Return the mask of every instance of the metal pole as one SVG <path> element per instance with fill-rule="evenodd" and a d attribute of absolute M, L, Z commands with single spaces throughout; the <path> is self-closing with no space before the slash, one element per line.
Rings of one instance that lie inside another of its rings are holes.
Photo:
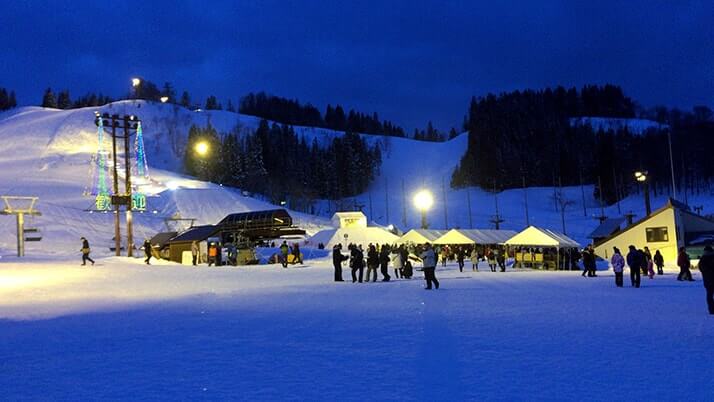
<path fill-rule="evenodd" d="M 427 210 L 423 209 L 421 211 L 421 228 L 423 229 L 427 229 L 428 227 L 426 217 L 426 211 Z"/>
<path fill-rule="evenodd" d="M 24 256 L 24 214 L 20 211 L 17 215 L 17 247 L 18 257 Z"/>
<path fill-rule="evenodd" d="M 387 178 L 385 176 L 385 200 L 386 206 L 385 204 L 386 216 L 386 223 L 390 225 L 389 206 L 389 194 L 388 190 L 389 190 Z"/>
<path fill-rule="evenodd" d="M 127 244 L 127 257 L 133 257 L 133 228 L 132 205 L 131 171 L 131 159 L 129 135 L 130 129 L 130 122 L 128 117 L 124 115 L 124 140 L 125 150 L 124 154 L 125 158 L 125 191 L 128 198 L 128 203 L 126 206 Z"/>
<path fill-rule="evenodd" d="M 402 216 L 403 224 L 403 225 L 406 230 L 407 222 L 406 207 L 406 203 L 405 186 L 403 178 L 402 180 L 402 194 L 403 218 Z"/>
<path fill-rule="evenodd" d="M 526 227 L 530 226 L 529 222 L 529 218 L 528 201 L 526 185 L 525 176 L 522 176 L 523 187 L 524 197 L 525 209 Z"/>
<path fill-rule="evenodd" d="M 676 199 L 677 195 L 675 180 L 673 161 L 672 145 L 671 138 L 671 128 L 667 130 L 668 141 L 669 147 L 670 166 L 671 170 L 672 188 L 672 198 Z"/>
<path fill-rule="evenodd" d="M 644 196 L 645 200 L 646 216 L 649 216 L 651 213 L 651 209 L 649 191 L 649 185 L 647 180 L 645 180 L 644 183 L 644 192 L 645 192 Z"/>
<path fill-rule="evenodd" d="M 111 119 L 112 133 L 113 171 L 113 179 L 114 195 L 119 196 L 118 173 L 117 151 L 116 136 L 116 129 L 117 121 L 116 116 L 112 116 Z M 118 204 L 114 204 L 115 243 L 115 255 L 120 257 L 121 239 L 119 210 L 120 208 Z"/>
<path fill-rule="evenodd" d="M 445 189 L 445 184 L 443 176 L 442 177 L 442 186 L 443 202 L 444 218 L 445 222 L 444 229 L 448 229 L 448 225 L 447 204 L 447 197 Z"/>
<path fill-rule="evenodd" d="M 468 210 L 469 224 L 469 228 L 471 229 L 473 228 L 472 211 L 471 206 L 470 191 L 468 187 L 466 190 L 467 198 Z"/>

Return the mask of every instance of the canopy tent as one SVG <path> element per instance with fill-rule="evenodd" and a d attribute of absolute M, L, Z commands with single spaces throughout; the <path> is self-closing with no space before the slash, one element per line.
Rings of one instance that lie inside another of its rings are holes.
<path fill-rule="evenodd" d="M 529 226 L 529 227 L 505 241 L 505 244 L 511 246 L 522 246 L 545 247 L 570 248 L 578 248 L 581 246 L 577 242 L 566 235 L 552 230 L 533 226 Z"/>
<path fill-rule="evenodd" d="M 370 243 L 377 244 L 393 244 L 400 238 L 388 231 L 379 227 L 348 227 L 346 228 L 332 229 L 322 230 L 311 237 L 307 242 L 312 245 L 317 245 L 321 243 L 326 247 L 330 248 L 337 244 L 341 244 L 345 249 L 350 243 L 361 244 L 365 247 Z"/>
<path fill-rule="evenodd" d="M 444 230 L 414 229 L 412 229 L 398 239 L 397 243 L 406 243 L 423 244 L 429 242 L 433 242 L 437 239 L 445 234 L 447 232 Z"/>
<path fill-rule="evenodd" d="M 472 244 L 491 245 L 502 244 L 507 240 L 517 234 L 516 232 L 511 230 L 469 229 L 452 229 L 434 241 L 434 244 L 458 244 L 462 245 L 467 244 Z"/>

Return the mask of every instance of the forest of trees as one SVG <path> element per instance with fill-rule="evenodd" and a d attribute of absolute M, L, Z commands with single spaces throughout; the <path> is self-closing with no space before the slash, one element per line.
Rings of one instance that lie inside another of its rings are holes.
<path fill-rule="evenodd" d="M 0 87 L 0 111 L 7 110 L 13 108 L 17 106 L 16 96 L 14 91 L 5 89 L 7 88 Z"/>
<path fill-rule="evenodd" d="M 220 134 L 211 126 L 202 128 L 195 126 L 190 127 L 184 161 L 186 172 L 202 179 L 237 187 L 247 191 L 263 194 L 276 203 L 285 199 L 294 207 L 301 202 L 307 204 L 316 199 L 339 199 L 356 195 L 364 191 L 378 173 L 381 162 L 381 151 L 379 146 L 371 146 L 359 135 L 349 132 L 340 137 L 335 137 L 331 142 L 322 144 L 315 139 L 310 144 L 302 137 L 298 137 L 291 125 L 272 123 L 263 118 L 254 133 L 244 134 L 238 127 L 231 132 Z M 194 146 L 201 141 L 208 143 L 210 151 L 206 157 L 196 154 Z"/>
<path fill-rule="evenodd" d="M 347 114 L 339 104 L 335 106 L 327 105 L 324 117 L 318 109 L 309 103 L 303 105 L 298 101 L 279 97 L 260 92 L 256 94 L 251 93 L 241 98 L 239 109 L 240 113 L 259 117 L 285 124 L 303 126 L 320 127 L 340 131 L 347 131 L 356 133 L 377 134 L 392 136 L 405 137 L 404 129 L 387 120 L 381 120 L 377 113 L 367 114 L 351 110 Z"/>
<path fill-rule="evenodd" d="M 704 181 L 714 177 L 714 162 L 704 156 L 705 150 L 714 145 L 714 137 L 706 135 L 713 133 L 714 127 L 706 108 L 698 108 L 698 113 L 686 113 L 659 108 L 651 111 L 640 111 L 641 116 L 655 119 L 663 124 L 662 128 L 650 130 L 644 133 L 633 133 L 624 128 L 609 131 L 595 130 L 588 125 L 571 125 L 570 118 L 580 116 L 623 117 L 635 117 L 636 111 L 634 102 L 623 94 L 619 87 L 608 85 L 603 87 L 587 86 L 581 90 L 558 88 L 554 89 L 517 91 L 471 99 L 467 121 L 469 134 L 468 148 L 452 178 L 452 187 L 474 185 L 497 190 L 522 186 L 525 180 L 526 186 L 565 186 L 583 183 L 596 183 L 596 197 L 602 192 L 602 200 L 609 204 L 627 195 L 629 190 L 635 188 L 633 174 L 637 170 L 647 170 L 654 189 L 664 191 L 670 187 L 668 135 L 669 130 L 675 150 L 674 161 L 681 187 L 692 180 L 702 180 L 701 184 L 690 188 L 702 188 Z"/>
<path fill-rule="evenodd" d="M 51 88 L 47 88 L 43 95 L 41 106 L 44 107 L 62 109 L 70 109 L 94 106 L 101 106 L 112 102 L 113 101 L 110 97 L 99 94 L 90 93 L 83 96 L 72 101 L 69 90 L 62 90 L 56 96 Z"/>

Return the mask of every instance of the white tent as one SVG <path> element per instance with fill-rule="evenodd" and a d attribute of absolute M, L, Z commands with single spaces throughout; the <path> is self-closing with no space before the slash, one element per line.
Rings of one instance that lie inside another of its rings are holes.
<path fill-rule="evenodd" d="M 580 246 L 576 241 L 561 233 L 547 229 L 533 226 L 530 226 L 506 241 L 505 244 L 511 246 L 522 246 L 545 247 L 572 248 L 579 248 Z"/>
<path fill-rule="evenodd" d="M 326 248 L 331 248 L 337 244 L 341 244 L 345 249 L 350 243 L 361 244 L 365 247 L 370 243 L 379 244 L 393 244 L 400 238 L 388 231 L 379 227 L 347 227 L 349 228 L 329 229 L 320 231 L 311 237 L 308 241 L 312 245 L 324 244 Z"/>
<path fill-rule="evenodd" d="M 429 242 L 433 242 L 440 237 L 446 233 L 446 231 L 442 230 L 416 229 L 412 229 L 398 239 L 397 243 L 406 243 L 423 244 Z"/>
<path fill-rule="evenodd" d="M 511 230 L 468 229 L 452 229 L 434 241 L 434 244 L 471 244 L 492 245 L 501 244 L 516 234 L 516 232 Z"/>

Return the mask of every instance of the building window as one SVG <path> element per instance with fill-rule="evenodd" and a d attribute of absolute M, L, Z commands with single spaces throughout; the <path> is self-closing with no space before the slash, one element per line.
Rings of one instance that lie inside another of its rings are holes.
<path fill-rule="evenodd" d="M 669 241 L 668 232 L 667 227 L 657 227 L 653 228 L 646 228 L 646 236 L 647 242 L 665 242 Z"/>

